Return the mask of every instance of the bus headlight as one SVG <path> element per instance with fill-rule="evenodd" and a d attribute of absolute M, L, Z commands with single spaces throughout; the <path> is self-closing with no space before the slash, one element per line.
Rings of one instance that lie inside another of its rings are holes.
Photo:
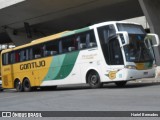
<path fill-rule="evenodd" d="M 136 66 L 131 65 L 127 65 L 126 67 L 125 65 L 125 68 L 130 69 L 136 69 Z"/>

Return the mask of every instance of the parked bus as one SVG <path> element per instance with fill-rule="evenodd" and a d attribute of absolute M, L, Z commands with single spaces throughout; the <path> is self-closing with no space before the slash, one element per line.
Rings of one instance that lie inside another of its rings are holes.
<path fill-rule="evenodd" d="M 103 83 L 107 83 L 110 82 L 114 83 L 118 86 L 124 86 L 128 81 L 137 79 L 141 78 L 154 77 L 155 75 L 155 67 L 154 69 L 155 60 L 153 48 L 159 45 L 159 40 L 157 35 L 153 34 L 148 34 L 148 36 L 142 26 L 134 23 L 116 22 L 105 22 L 97 24 L 84 28 L 72 31 L 67 31 L 46 37 L 33 41 L 28 44 L 2 51 L 1 55 L 2 59 L 1 66 L 2 80 L 2 84 L 3 88 L 16 88 L 17 91 L 30 91 L 34 88 L 41 87 L 47 87 L 55 89 L 59 85 L 68 85 L 85 83 L 89 84 L 91 88 L 97 88 L 102 87 Z"/>

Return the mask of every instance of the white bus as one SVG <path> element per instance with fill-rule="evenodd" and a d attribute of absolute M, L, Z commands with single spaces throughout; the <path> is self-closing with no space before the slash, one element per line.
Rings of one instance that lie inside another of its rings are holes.
<path fill-rule="evenodd" d="M 116 22 L 105 22 L 97 24 L 84 28 L 72 31 L 68 31 L 36 40 L 28 44 L 10 49 L 2 51 L 2 64 L 1 62 L 2 72 L 1 70 L 2 76 L 3 88 L 15 88 L 19 91 L 31 91 L 32 88 L 39 87 L 45 87 L 56 88 L 56 86 L 60 85 L 77 84 L 88 83 L 91 88 L 95 88 L 102 87 L 103 83 L 107 83 L 110 82 L 114 83 L 118 86 L 123 86 L 128 82 L 126 81 L 135 80 L 140 78 L 155 77 L 155 58 L 153 48 L 159 45 L 159 40 L 157 35 L 153 34 L 148 34 L 148 36 L 142 26 L 134 23 Z"/>

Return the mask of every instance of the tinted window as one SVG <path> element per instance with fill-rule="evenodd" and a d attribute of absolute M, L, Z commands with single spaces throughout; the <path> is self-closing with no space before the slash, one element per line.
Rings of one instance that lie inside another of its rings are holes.
<path fill-rule="evenodd" d="M 44 55 L 45 46 L 43 45 L 38 45 L 34 46 L 31 50 L 32 54 L 32 58 L 35 59 L 43 57 Z"/>
<path fill-rule="evenodd" d="M 107 25 L 109 26 L 105 26 L 98 28 L 98 32 L 100 41 L 102 48 L 103 53 L 106 61 L 108 64 L 111 64 L 110 55 L 109 46 L 109 42 L 112 37 L 113 36 L 114 36 L 116 32 L 113 25 Z"/>
<path fill-rule="evenodd" d="M 29 49 L 23 49 L 25 50 L 20 50 L 20 62 L 24 61 L 29 60 Z"/>
<path fill-rule="evenodd" d="M 59 54 L 59 50 L 58 41 L 53 41 L 46 43 L 45 46 L 44 56 L 50 56 Z"/>
<path fill-rule="evenodd" d="M 119 47 L 119 43 L 118 40 L 116 36 L 116 31 L 113 25 L 107 25 L 109 26 L 105 26 L 98 28 L 98 32 L 100 41 L 102 48 L 103 54 L 107 64 L 112 65 L 119 65 L 123 64 L 123 59 L 120 46 Z"/>
<path fill-rule="evenodd" d="M 9 56 L 8 55 L 10 54 L 6 53 L 2 55 L 2 59 L 3 57 L 2 61 L 3 65 L 5 65 L 9 64 Z"/>
<path fill-rule="evenodd" d="M 8 62 L 12 64 L 15 63 L 15 52 L 12 52 L 8 54 L 11 54 L 9 55 L 10 57 L 10 62 Z"/>
<path fill-rule="evenodd" d="M 88 32 L 82 33 L 76 36 L 78 37 L 76 38 L 78 42 L 78 49 L 83 49 L 95 47 L 97 46 L 97 43 L 95 38 L 94 31 L 90 31 Z"/>
<path fill-rule="evenodd" d="M 63 38 L 47 42 L 37 45 L 32 46 L 29 48 L 24 48 L 20 50 L 17 50 L 13 52 L 3 54 L 3 64 L 5 65 L 10 64 L 27 61 L 27 60 L 31 60 L 45 57 L 50 56 L 57 55 L 63 53 L 71 52 L 73 51 L 85 49 L 90 48 L 98 46 L 97 45 L 93 29 L 92 31 L 88 31 L 83 33 L 78 34 Z"/>
<path fill-rule="evenodd" d="M 66 38 L 65 37 L 62 41 L 62 53 L 71 52 L 77 50 L 78 46 L 77 48 L 78 44 L 78 42 L 74 36 Z"/>

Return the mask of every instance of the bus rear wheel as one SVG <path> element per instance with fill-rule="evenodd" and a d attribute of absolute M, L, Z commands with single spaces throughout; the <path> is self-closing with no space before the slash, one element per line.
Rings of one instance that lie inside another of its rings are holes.
<path fill-rule="evenodd" d="M 120 82 L 115 82 L 116 86 L 120 87 L 124 87 L 126 85 L 127 81 L 122 81 Z"/>
<path fill-rule="evenodd" d="M 96 71 L 90 71 L 87 76 L 87 81 L 89 84 L 91 88 L 99 88 L 103 87 L 103 83 L 101 83 L 99 75 Z"/>
<path fill-rule="evenodd" d="M 32 89 L 29 79 L 25 78 L 27 79 L 24 79 L 23 83 L 23 87 L 25 92 L 30 92 Z"/>
<path fill-rule="evenodd" d="M 15 88 L 17 92 L 22 92 L 23 91 L 23 87 L 20 81 L 18 79 L 15 83 Z"/>

